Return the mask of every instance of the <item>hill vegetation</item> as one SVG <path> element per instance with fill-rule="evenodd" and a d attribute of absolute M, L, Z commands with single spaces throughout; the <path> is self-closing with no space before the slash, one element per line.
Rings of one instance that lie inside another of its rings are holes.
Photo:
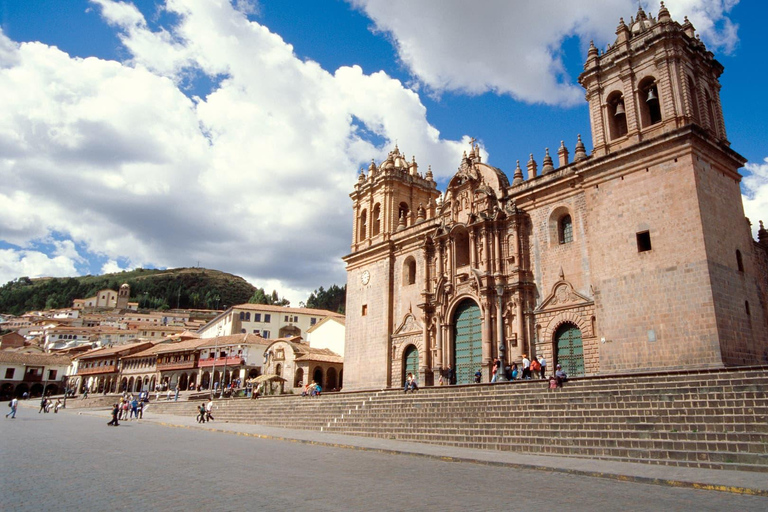
<path fill-rule="evenodd" d="M 138 269 L 105 275 L 62 278 L 36 278 L 21 277 L 0 287 L 0 312 L 18 315 L 31 310 L 35 310 L 70 307 L 75 299 L 95 296 L 98 291 L 107 288 L 117 290 L 125 282 L 131 286 L 131 302 L 139 302 L 139 308 L 155 309 L 184 308 L 224 309 L 228 306 L 249 302 L 256 295 L 257 289 L 241 277 L 215 270 L 200 268 L 179 268 L 166 270 Z M 274 291 L 268 298 L 281 300 Z"/>

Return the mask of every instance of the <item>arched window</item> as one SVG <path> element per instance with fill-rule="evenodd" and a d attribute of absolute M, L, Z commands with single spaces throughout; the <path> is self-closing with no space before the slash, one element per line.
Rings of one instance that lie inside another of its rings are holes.
<path fill-rule="evenodd" d="M 640 118 L 642 127 L 647 127 L 662 121 L 661 112 L 661 105 L 658 88 L 654 77 L 647 77 L 640 82 L 639 89 L 639 96 Z"/>
<path fill-rule="evenodd" d="M 459 228 L 453 233 L 456 266 L 459 267 L 469 265 L 470 261 L 470 257 L 469 236 L 465 228 Z"/>
<path fill-rule="evenodd" d="M 374 207 L 373 211 L 372 226 L 372 236 L 375 236 L 379 234 L 381 229 L 381 218 L 380 220 L 381 212 L 381 206 L 377 203 Z"/>
<path fill-rule="evenodd" d="M 239 316 L 240 321 L 243 321 L 245 316 L 245 313 L 240 311 Z"/>
<path fill-rule="evenodd" d="M 742 255 L 741 253 L 737 248 L 736 253 L 737 267 L 739 272 L 744 272 L 744 269 Z"/>
<path fill-rule="evenodd" d="M 403 267 L 403 285 L 412 285 L 416 283 L 416 263 L 414 257 L 408 257 L 405 261 Z"/>
<path fill-rule="evenodd" d="M 573 231 L 572 220 L 570 215 L 567 214 L 560 218 L 558 225 L 558 240 L 560 244 L 564 244 L 569 243 L 573 241 Z"/>
<path fill-rule="evenodd" d="M 707 111 L 709 126 L 712 131 L 715 135 L 719 134 L 718 126 L 718 122 L 715 113 L 716 111 L 714 103 L 709 91 L 705 89 L 705 100 Z"/>
<path fill-rule="evenodd" d="M 250 321 L 250 312 L 246 312 L 245 315 L 245 321 Z"/>
<path fill-rule="evenodd" d="M 359 242 L 367 238 L 367 210 L 363 210 L 360 215 L 359 222 Z"/>
<path fill-rule="evenodd" d="M 693 116 L 694 122 L 701 123 L 698 100 L 698 91 L 695 85 L 693 78 L 689 75 L 687 78 L 689 92 L 691 101 L 692 109 L 691 115 Z"/>
<path fill-rule="evenodd" d="M 620 92 L 616 91 L 608 97 L 607 104 L 608 121 L 611 139 L 617 139 L 626 135 L 628 131 L 624 100 L 623 96 Z"/>

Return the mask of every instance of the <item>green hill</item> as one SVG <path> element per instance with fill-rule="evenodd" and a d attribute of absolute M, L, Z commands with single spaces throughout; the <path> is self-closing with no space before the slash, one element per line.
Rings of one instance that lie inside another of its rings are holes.
<path fill-rule="evenodd" d="M 257 289 L 240 277 L 219 271 L 201 268 L 178 268 L 162 270 L 138 269 L 96 276 L 92 275 L 68 278 L 35 278 L 21 277 L 0 287 L 0 312 L 18 315 L 31 310 L 70 307 L 74 299 L 92 297 L 101 289 L 118 290 L 121 284 L 128 283 L 131 287 L 131 302 L 139 302 L 139 307 L 152 309 L 187 308 L 224 309 L 224 307 L 248 302 Z"/>

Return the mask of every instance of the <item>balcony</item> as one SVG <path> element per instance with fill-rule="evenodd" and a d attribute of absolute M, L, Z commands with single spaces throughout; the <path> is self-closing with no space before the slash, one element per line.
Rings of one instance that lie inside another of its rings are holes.
<path fill-rule="evenodd" d="M 78 368 L 76 374 L 79 375 L 89 375 L 100 374 L 113 373 L 117 372 L 116 365 L 105 365 L 91 368 Z"/>
<path fill-rule="evenodd" d="M 213 358 L 199 360 L 197 366 L 201 368 L 204 367 L 211 367 L 215 365 L 218 366 L 236 366 L 245 364 L 245 359 L 241 356 L 231 356 L 226 358 L 221 358 L 211 359 Z"/>
<path fill-rule="evenodd" d="M 159 371 L 177 370 L 188 369 L 192 369 L 196 367 L 195 360 L 190 360 L 188 361 L 180 361 L 162 362 L 158 362 L 156 366 Z"/>

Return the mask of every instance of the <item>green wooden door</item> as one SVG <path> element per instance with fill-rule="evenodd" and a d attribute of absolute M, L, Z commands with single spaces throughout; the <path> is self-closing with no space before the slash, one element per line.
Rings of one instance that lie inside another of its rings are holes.
<path fill-rule="evenodd" d="M 454 315 L 454 367 L 456 374 L 456 380 L 458 384 L 474 383 L 474 373 L 481 368 L 482 358 L 482 338 L 480 308 L 474 301 L 466 300 L 459 304 Z"/>
<path fill-rule="evenodd" d="M 408 373 L 412 373 L 414 376 L 418 377 L 419 373 L 419 356 L 417 348 L 411 344 L 406 350 L 404 354 L 404 369 L 402 377 L 403 384 L 405 381 L 405 379 Z"/>
<path fill-rule="evenodd" d="M 584 375 L 584 369 L 583 346 L 581 332 L 579 328 L 572 324 L 564 324 L 557 329 L 555 337 L 557 345 L 557 364 L 560 364 L 568 376 L 575 376 Z"/>

